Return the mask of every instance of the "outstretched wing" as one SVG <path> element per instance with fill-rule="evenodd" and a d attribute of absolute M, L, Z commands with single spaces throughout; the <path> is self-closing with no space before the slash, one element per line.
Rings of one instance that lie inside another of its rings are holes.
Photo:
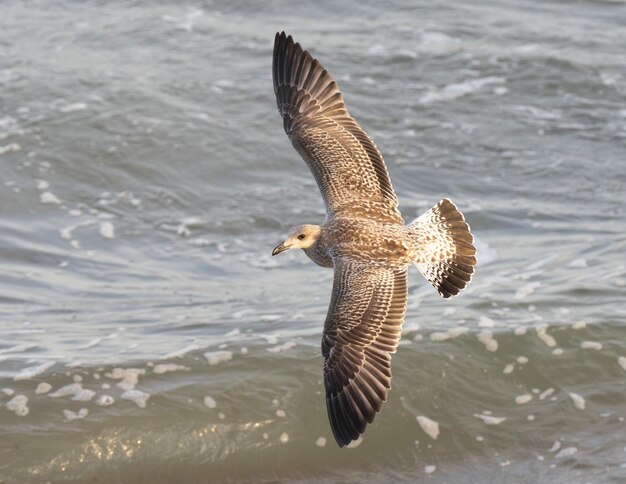
<path fill-rule="evenodd" d="M 401 336 L 401 328 L 406 310 L 407 296 L 407 269 L 368 265 L 362 262 L 343 258 L 335 260 L 333 292 L 322 339 L 322 352 L 325 358 L 324 373 L 327 409 L 333 434 L 339 446 L 343 447 L 359 437 L 381 409 L 391 387 L 391 353 L 395 352 Z"/>
<path fill-rule="evenodd" d="M 273 56 L 273 80 L 278 109 L 284 121 L 284 128 L 292 143 L 310 168 L 320 189 L 329 217 L 346 216 L 375 219 L 386 223 L 403 223 L 398 204 L 383 158 L 372 140 L 348 113 L 338 86 L 323 66 L 289 36 L 283 32 L 276 35 Z"/>

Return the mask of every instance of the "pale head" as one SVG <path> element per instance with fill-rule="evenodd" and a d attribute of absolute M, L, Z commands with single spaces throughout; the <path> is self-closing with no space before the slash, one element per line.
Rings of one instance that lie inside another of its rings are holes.
<path fill-rule="evenodd" d="M 290 231 L 286 240 L 280 244 L 272 251 L 272 255 L 276 255 L 289 249 L 295 248 L 306 249 L 312 246 L 318 239 L 321 233 L 321 227 L 317 225 L 304 224 L 306 225 L 301 225 L 294 228 Z"/>

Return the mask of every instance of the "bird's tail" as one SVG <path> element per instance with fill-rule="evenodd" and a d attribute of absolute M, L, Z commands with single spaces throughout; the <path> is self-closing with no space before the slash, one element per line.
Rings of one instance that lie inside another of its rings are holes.
<path fill-rule="evenodd" d="M 413 253 L 413 261 L 422 274 L 437 290 L 445 299 L 458 294 L 470 282 L 476 263 L 476 250 L 473 244 L 473 237 L 463 215 L 449 199 L 443 199 L 439 203 L 412 222 L 408 227 L 414 238 Z"/>

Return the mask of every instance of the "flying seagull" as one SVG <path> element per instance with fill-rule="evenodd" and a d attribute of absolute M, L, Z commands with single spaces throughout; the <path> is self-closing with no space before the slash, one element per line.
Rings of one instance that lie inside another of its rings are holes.
<path fill-rule="evenodd" d="M 383 158 L 373 141 L 348 112 L 338 86 L 324 67 L 288 35 L 276 33 L 273 55 L 273 83 L 279 112 L 283 118 L 285 130 L 293 145 L 309 167 L 320 189 L 327 215 L 323 225 L 303 225 L 292 228 L 287 239 L 273 250 L 272 256 L 293 248 L 301 248 L 311 260 L 322 267 L 335 268 L 331 300 L 324 326 L 321 348 L 324 359 L 324 381 L 328 414 L 333 434 L 340 448 L 358 438 L 381 409 L 391 387 L 391 356 L 398 346 L 407 303 L 407 268 L 413 263 L 444 299 L 455 296 L 468 284 L 474 271 L 476 251 L 470 230 L 462 214 L 450 200 L 444 199 L 411 223 L 405 226 Z"/>

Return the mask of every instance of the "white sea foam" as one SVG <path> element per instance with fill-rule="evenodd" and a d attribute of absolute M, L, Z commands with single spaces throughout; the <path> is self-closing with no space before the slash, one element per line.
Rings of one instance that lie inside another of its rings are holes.
<path fill-rule="evenodd" d="M 603 346 L 601 343 L 593 341 L 583 341 L 581 344 L 581 348 L 583 349 L 602 350 Z"/>
<path fill-rule="evenodd" d="M 561 448 L 561 442 L 558 440 L 556 440 L 548 451 L 549 452 L 553 453 L 557 451 Z"/>
<path fill-rule="evenodd" d="M 39 383 L 35 390 L 35 394 L 39 395 L 48 393 L 52 388 L 52 387 L 49 383 L 45 382 L 40 382 L 42 383 Z"/>
<path fill-rule="evenodd" d="M 204 403 L 208 408 L 212 409 L 216 408 L 217 404 L 217 403 L 213 398 L 209 396 L 205 396 L 204 399 Z"/>
<path fill-rule="evenodd" d="M 498 425 L 505 421 L 507 417 L 496 417 L 491 415 L 477 414 L 472 415 L 476 418 L 483 420 L 484 423 L 488 425 Z"/>
<path fill-rule="evenodd" d="M 25 344 L 22 344 L 7 348 L 2 349 L 0 350 L 0 354 L 15 353 L 21 353 L 37 347 L 37 344 L 29 343 Z"/>
<path fill-rule="evenodd" d="M 21 395 L 16 395 L 10 400 L 5 404 L 7 409 L 14 412 L 18 416 L 25 416 L 29 413 L 28 400 L 27 396 Z"/>
<path fill-rule="evenodd" d="M 566 447 L 568 448 L 564 448 L 558 452 L 555 456 L 555 459 L 558 459 L 572 456 L 578 452 L 578 449 L 575 447 Z"/>
<path fill-rule="evenodd" d="M 625 371 L 626 371 L 626 357 L 623 356 L 619 356 L 617 360 L 619 366 Z"/>
<path fill-rule="evenodd" d="M 470 328 L 464 327 L 457 327 L 444 332 L 435 332 L 430 334 L 431 341 L 435 341 L 439 342 L 444 341 L 455 338 L 464 334 L 468 332 Z"/>
<path fill-rule="evenodd" d="M 524 299 L 530 295 L 538 288 L 541 286 L 541 282 L 532 282 L 530 283 L 525 285 L 518 289 L 515 294 L 515 298 L 518 299 Z"/>
<path fill-rule="evenodd" d="M 79 419 L 84 419 L 88 414 L 88 409 L 86 408 L 81 408 L 76 412 L 66 409 L 63 410 L 64 418 L 65 416 L 66 421 L 73 421 Z"/>
<path fill-rule="evenodd" d="M 425 416 L 417 416 L 416 418 L 418 423 L 422 429 L 431 439 L 436 440 L 440 432 L 438 422 L 432 420 Z"/>
<path fill-rule="evenodd" d="M 479 341 L 484 344 L 487 350 L 491 352 L 497 351 L 498 347 L 498 342 L 493 338 L 493 334 L 488 331 L 484 331 L 477 335 Z"/>
<path fill-rule="evenodd" d="M 147 400 L 150 398 L 150 394 L 139 390 L 134 389 L 132 390 L 128 390 L 121 394 L 121 398 L 127 400 L 131 401 L 141 408 L 145 408 L 147 404 Z"/>
<path fill-rule="evenodd" d="M 95 403 L 100 406 L 108 406 L 112 405 L 115 401 L 113 397 L 109 395 L 105 394 L 100 396 L 99 396 Z"/>
<path fill-rule="evenodd" d="M 185 371 L 190 369 L 184 365 L 180 365 L 169 363 L 167 364 L 159 364 L 155 365 L 152 371 L 156 374 L 162 374 L 181 370 Z"/>
<path fill-rule="evenodd" d="M 47 191 L 41 193 L 39 198 L 41 203 L 44 204 L 61 204 L 61 202 L 59 198 L 51 192 Z"/>
<path fill-rule="evenodd" d="M 83 102 L 76 102 L 74 103 L 66 104 L 60 107 L 59 106 L 59 111 L 65 113 L 69 113 L 77 111 L 79 111 L 87 109 L 87 104 Z"/>
<path fill-rule="evenodd" d="M 17 152 L 21 150 L 21 146 L 17 143 L 11 143 L 9 144 L 4 146 L 0 146 L 0 155 L 1 155 L 12 152 Z"/>
<path fill-rule="evenodd" d="M 435 472 L 436 470 L 436 466 L 434 465 L 428 465 L 426 466 L 425 466 L 424 470 L 426 474 L 431 474 Z"/>
<path fill-rule="evenodd" d="M 231 360 L 233 355 L 232 351 L 217 351 L 213 352 L 208 352 L 203 355 L 207 360 L 210 365 L 216 365 L 220 363 L 226 362 Z"/>
<path fill-rule="evenodd" d="M 418 102 L 421 104 L 427 104 L 444 101 L 450 101 L 475 92 L 488 85 L 497 84 L 502 84 L 506 82 L 506 78 L 494 76 L 470 80 L 460 83 L 450 84 L 440 89 L 431 91 L 423 95 Z"/>
<path fill-rule="evenodd" d="M 80 390 L 76 392 L 72 398 L 72 400 L 76 401 L 80 401 L 87 402 L 92 400 L 96 393 L 92 390 L 88 389 L 83 389 L 81 388 Z"/>
<path fill-rule="evenodd" d="M 586 328 L 586 322 L 576 322 L 571 325 L 572 329 L 577 330 L 583 329 Z"/>
<path fill-rule="evenodd" d="M 109 221 L 105 221 L 100 223 L 99 231 L 101 236 L 104 238 L 109 239 L 113 239 L 115 236 L 115 229 L 114 225 L 110 222 Z"/>
<path fill-rule="evenodd" d="M 542 325 L 538 327 L 537 326 L 536 331 L 537 335 L 542 341 L 545 344 L 549 347 L 555 347 L 556 345 L 556 341 L 551 335 L 547 334 L 547 325 Z"/>
<path fill-rule="evenodd" d="M 478 324 L 479 327 L 486 327 L 491 328 L 495 326 L 495 322 L 493 320 L 486 316 L 481 316 L 480 320 Z"/>
<path fill-rule="evenodd" d="M 269 348 L 267 348 L 267 351 L 274 353 L 283 352 L 288 350 L 296 346 L 297 346 L 297 342 L 289 341 L 281 345 L 276 346 Z"/>
<path fill-rule="evenodd" d="M 280 435 L 279 439 L 281 443 L 286 444 L 289 440 L 289 435 L 285 432 L 284 432 Z"/>
<path fill-rule="evenodd" d="M 580 410 L 584 410 L 585 408 L 586 403 L 584 398 L 578 394 L 572 392 L 569 395 L 573 402 L 576 408 Z"/>
<path fill-rule="evenodd" d="M 324 437 L 318 437 L 315 443 L 317 447 L 324 447 L 326 444 L 326 438 Z"/>
<path fill-rule="evenodd" d="M 52 361 L 53 362 L 46 362 L 39 365 L 34 366 L 26 368 L 20 371 L 14 378 L 15 381 L 28 380 L 34 377 L 43 373 L 50 368 L 56 363 Z"/>
<path fill-rule="evenodd" d="M 543 400 L 554 393 L 554 388 L 549 388 L 545 390 L 539 395 L 539 400 Z"/>
<path fill-rule="evenodd" d="M 120 368 L 115 368 L 110 372 L 105 374 L 106 377 L 113 379 L 121 379 L 121 381 L 116 385 L 124 390 L 129 390 L 134 389 L 138 382 L 139 376 L 145 374 L 145 369 L 131 368 L 126 369 Z"/>
<path fill-rule="evenodd" d="M 188 353 L 205 348 L 210 345 L 207 343 L 193 343 L 179 350 L 174 351 L 165 355 L 160 359 L 169 359 L 182 357 Z"/>
<path fill-rule="evenodd" d="M 15 392 L 12 388 L 7 388 L 9 387 L 0 389 L 0 392 L 8 396 L 12 396 Z"/>
<path fill-rule="evenodd" d="M 524 394 L 515 397 L 515 400 L 518 405 L 522 405 L 527 403 L 530 402 L 533 398 L 534 397 L 530 394 Z"/>
<path fill-rule="evenodd" d="M 513 372 L 514 370 L 514 365 L 512 364 L 506 364 L 503 370 L 503 374 L 509 374 Z"/>
<path fill-rule="evenodd" d="M 280 417 L 281 418 L 285 418 L 286 416 L 286 412 L 284 410 L 280 409 L 279 408 L 276 412 L 276 416 Z"/>
<path fill-rule="evenodd" d="M 75 395 L 82 390 L 82 384 L 77 382 L 64 386 L 58 389 L 54 392 L 48 395 L 53 398 L 58 398 L 72 395 Z"/>

